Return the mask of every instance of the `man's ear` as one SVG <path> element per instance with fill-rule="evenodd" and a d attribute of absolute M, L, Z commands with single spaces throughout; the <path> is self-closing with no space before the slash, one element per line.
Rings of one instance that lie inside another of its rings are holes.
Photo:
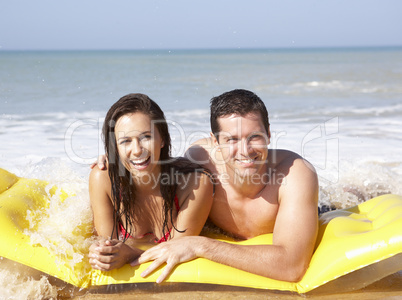
<path fill-rule="evenodd" d="M 268 125 L 268 134 L 267 132 L 268 136 L 268 141 L 267 145 L 271 144 L 270 143 L 271 136 L 270 125 Z"/>
<path fill-rule="evenodd" d="M 217 147 L 215 146 L 219 146 L 218 140 L 217 139 L 215 135 L 211 132 L 210 131 L 210 136 L 214 146 Z"/>

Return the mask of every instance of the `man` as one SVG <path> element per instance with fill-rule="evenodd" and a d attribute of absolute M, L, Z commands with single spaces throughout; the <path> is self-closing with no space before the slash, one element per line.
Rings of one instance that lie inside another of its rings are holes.
<path fill-rule="evenodd" d="M 155 261 L 140 275 L 146 276 L 166 262 L 166 266 L 156 282 L 162 282 L 172 271 L 177 264 L 200 257 L 274 279 L 295 282 L 300 280 L 308 267 L 313 251 L 317 235 L 318 223 L 317 205 L 318 199 L 318 182 L 316 173 L 312 165 L 295 153 L 284 150 L 268 150 L 270 132 L 267 109 L 261 99 L 252 92 L 244 90 L 234 90 L 211 99 L 211 137 L 197 141 L 187 151 L 185 155 L 191 160 L 201 164 L 212 172 L 217 182 L 214 200 L 209 216 L 209 220 L 227 233 L 239 239 L 248 239 L 262 234 L 273 233 L 273 245 L 236 245 L 222 242 L 202 236 L 189 236 L 158 245 L 146 251 L 130 265 L 134 266 L 151 260 Z"/>
<path fill-rule="evenodd" d="M 318 224 L 317 206 L 318 196 L 318 182 L 316 173 L 312 165 L 296 154 L 285 150 L 268 150 L 270 133 L 267 109 L 260 98 L 250 91 L 242 90 L 234 90 L 211 99 L 211 138 L 198 141 L 187 150 L 186 155 L 189 159 L 201 163 L 213 173 L 217 181 L 214 201 L 209 217 L 211 222 L 228 233 L 240 239 L 248 239 L 262 234 L 273 233 L 273 245 L 235 245 L 200 236 L 185 237 L 156 246 L 143 253 L 132 265 L 140 264 L 151 260 L 155 260 L 141 276 L 146 276 L 164 263 L 167 264 L 157 282 L 163 281 L 173 269 L 175 265 L 198 257 L 202 257 L 246 271 L 275 279 L 289 281 L 299 281 L 305 273 L 311 258 L 316 240 Z"/>

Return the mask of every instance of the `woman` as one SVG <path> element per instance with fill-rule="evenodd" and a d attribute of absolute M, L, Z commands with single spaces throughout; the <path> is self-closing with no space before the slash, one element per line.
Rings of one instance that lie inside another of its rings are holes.
<path fill-rule="evenodd" d="M 120 267 L 135 260 L 143 251 L 139 247 L 145 243 L 158 243 L 190 235 L 199 235 L 208 216 L 213 200 L 213 186 L 207 172 L 183 158 L 175 159 L 170 156 L 171 142 L 165 117 L 159 106 L 144 94 L 130 94 L 123 97 L 112 106 L 106 116 L 103 128 L 103 134 L 108 165 L 107 171 L 95 167 L 91 172 L 89 180 L 89 191 L 96 232 L 101 238 L 90 247 L 89 259 L 93 268 L 105 271 Z"/>

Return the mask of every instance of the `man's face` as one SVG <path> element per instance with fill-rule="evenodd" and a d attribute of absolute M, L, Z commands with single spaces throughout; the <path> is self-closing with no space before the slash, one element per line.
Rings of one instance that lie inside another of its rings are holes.
<path fill-rule="evenodd" d="M 268 155 L 269 133 L 266 132 L 264 125 L 261 119 L 260 114 L 256 113 L 250 113 L 244 116 L 236 115 L 229 115 L 218 118 L 221 131 L 218 136 L 218 140 L 214 139 L 217 150 L 221 152 L 228 172 L 242 176 L 261 175 L 266 172 L 266 164 Z"/>

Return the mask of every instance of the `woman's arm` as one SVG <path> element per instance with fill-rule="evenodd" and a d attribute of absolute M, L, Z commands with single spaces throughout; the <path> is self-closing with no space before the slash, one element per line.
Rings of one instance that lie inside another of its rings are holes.
<path fill-rule="evenodd" d="M 105 271 L 120 267 L 132 261 L 140 255 L 144 251 L 137 248 L 134 244 L 130 243 L 126 244 L 118 240 L 118 232 L 114 231 L 112 237 L 113 225 L 113 215 L 114 211 L 111 199 L 111 183 L 107 172 L 96 167 L 90 172 L 89 183 L 89 190 L 91 206 L 93 212 L 94 224 L 97 235 L 102 237 L 90 246 L 89 253 L 90 263 L 94 269 Z"/>
<path fill-rule="evenodd" d="M 89 192 L 91 207 L 92 208 L 94 224 L 97 235 L 106 238 L 111 239 L 117 239 L 118 233 L 114 232 L 113 236 L 111 236 L 113 229 L 113 215 L 114 211 L 112 202 L 111 197 L 111 183 L 108 174 L 108 170 L 100 170 L 97 166 L 90 172 L 89 183 Z"/>
<path fill-rule="evenodd" d="M 176 226 L 177 229 L 184 232 L 172 230 L 171 237 L 175 239 L 184 236 L 199 235 L 208 217 L 213 201 L 213 185 L 209 176 L 204 173 L 198 172 L 194 172 L 186 174 L 180 174 L 179 185 L 177 190 L 177 194 L 179 201 L 180 210 L 177 217 Z"/>
<path fill-rule="evenodd" d="M 180 183 L 177 193 L 179 200 L 180 211 L 179 211 L 176 224 L 176 228 L 182 232 L 172 230 L 171 235 L 171 239 L 180 244 L 180 238 L 187 236 L 198 236 L 200 233 L 208 217 L 213 201 L 213 197 L 214 189 L 212 181 L 210 177 L 204 173 L 195 172 L 188 174 L 184 174 Z M 158 278 L 157 282 L 160 283 L 170 273 L 171 273 L 175 265 L 182 261 L 176 261 L 172 263 L 168 261 L 166 266 L 163 271 L 162 275 Z M 164 258 L 160 259 L 156 259 L 152 265 L 147 269 L 148 273 L 152 272 L 155 268 L 152 266 L 159 265 L 165 262 Z M 132 267 L 138 265 L 140 256 L 131 263 Z M 171 242 L 161 243 L 168 245 Z"/>

